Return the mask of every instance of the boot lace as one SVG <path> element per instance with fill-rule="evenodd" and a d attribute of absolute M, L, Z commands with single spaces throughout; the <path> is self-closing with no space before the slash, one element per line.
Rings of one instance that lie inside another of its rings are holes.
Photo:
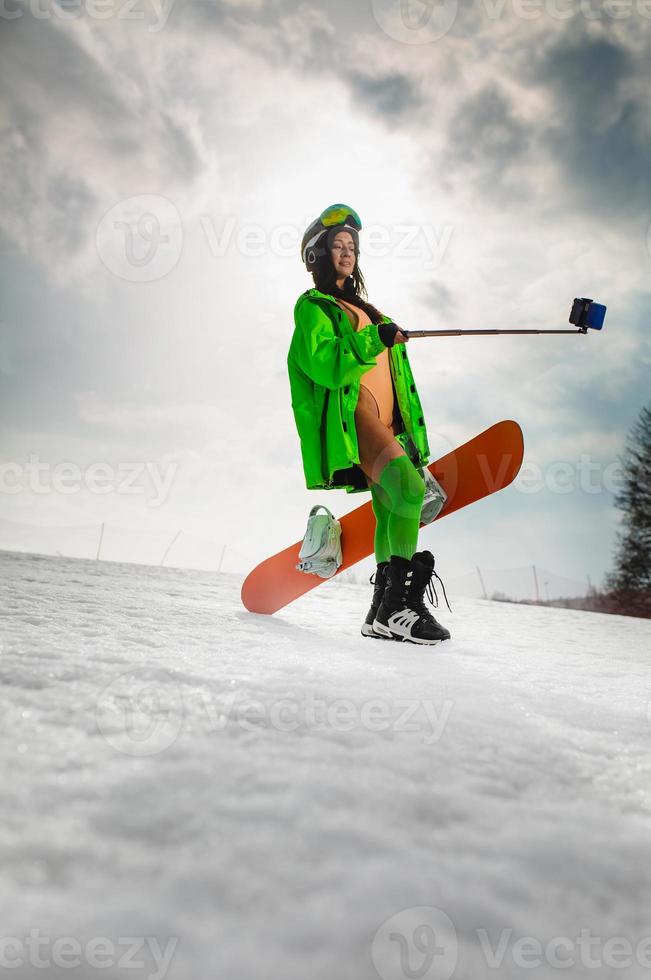
<path fill-rule="evenodd" d="M 373 605 L 378 606 L 382 599 L 387 582 L 386 573 L 383 577 L 380 572 L 380 581 L 378 581 L 378 572 L 376 568 L 369 578 L 369 583 L 374 586 L 373 597 Z"/>
<path fill-rule="evenodd" d="M 425 604 L 423 596 L 425 595 L 432 606 L 438 609 L 439 605 L 438 595 L 433 580 L 435 577 L 440 583 L 448 610 L 451 612 L 451 608 L 448 601 L 444 583 L 436 571 L 432 569 L 424 589 L 414 603 L 412 607 L 423 617 L 430 620 L 434 619 L 430 611 Z"/>
<path fill-rule="evenodd" d="M 434 576 L 438 580 L 442 589 L 447 608 L 451 612 L 444 584 L 442 580 L 436 571 L 432 569 L 432 576 L 426 586 L 426 594 L 429 602 L 438 609 L 439 603 L 438 596 L 433 581 Z"/>

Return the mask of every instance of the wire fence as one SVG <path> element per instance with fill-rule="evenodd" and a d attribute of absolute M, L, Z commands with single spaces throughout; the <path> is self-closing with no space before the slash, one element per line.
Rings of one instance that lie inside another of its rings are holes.
<path fill-rule="evenodd" d="M 588 576 L 581 581 L 532 564 L 533 565 L 504 569 L 476 568 L 461 576 L 450 579 L 450 588 L 458 594 L 487 599 L 497 599 L 518 601 L 547 602 L 562 598 L 587 597 L 593 593 L 593 584 Z"/>
<path fill-rule="evenodd" d="M 89 559 L 95 559 L 158 566 L 162 565 L 211 571 L 242 572 L 253 566 L 254 560 L 229 543 L 202 538 L 181 529 L 172 535 L 155 530 L 125 528 L 110 524 L 95 524 L 67 526 L 33 525 L 15 522 L 0 518 L 0 550 Z"/>
<path fill-rule="evenodd" d="M 15 522 L 0 518 L 0 550 L 89 559 L 94 559 L 242 574 L 248 572 L 260 559 L 243 552 L 229 542 L 219 542 L 197 536 L 184 530 L 164 534 L 159 530 L 125 528 L 110 524 L 94 524 L 67 526 L 35 525 Z M 594 590 L 588 576 L 582 581 L 533 565 L 503 569 L 475 568 L 457 576 L 445 577 L 448 593 L 477 598 L 538 602 L 549 602 L 558 599 L 590 596 Z M 342 585 L 346 583 L 367 585 L 373 566 L 370 559 L 361 565 L 340 573 L 335 580 Z"/>

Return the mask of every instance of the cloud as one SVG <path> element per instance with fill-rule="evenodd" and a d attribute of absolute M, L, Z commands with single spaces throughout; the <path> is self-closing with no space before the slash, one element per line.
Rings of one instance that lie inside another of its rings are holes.
<path fill-rule="evenodd" d="M 432 306 L 443 316 L 449 317 L 453 315 L 457 306 L 453 291 L 446 286 L 443 282 L 436 281 L 429 284 L 424 293 L 423 301 L 426 306 Z"/>
<path fill-rule="evenodd" d="M 125 28 L 124 46 L 106 36 L 100 45 L 101 29 L 81 23 L 38 21 L 27 15 L 4 26 L 0 75 L 6 106 L 5 124 L 0 130 L 0 153 L 3 175 L 0 185 L 0 228 L 30 257 L 41 261 L 52 278 L 71 278 L 84 272 L 93 256 L 94 234 L 102 214 L 118 200 L 133 193 L 132 187 L 163 188 L 181 200 L 207 166 L 189 110 L 169 97 L 166 59 L 144 72 L 144 54 Z M 153 39 L 144 32 L 141 40 L 151 45 Z M 116 71 L 120 71 L 120 85 L 115 85 Z"/>
<path fill-rule="evenodd" d="M 330 200 L 351 200 L 369 224 L 454 227 L 454 235 L 435 269 L 390 252 L 370 265 L 371 298 L 408 326 L 555 326 L 563 325 L 571 296 L 584 293 L 619 306 L 602 337 L 542 339 L 422 342 L 409 348 L 430 430 L 443 443 L 463 441 L 499 417 L 518 417 L 527 431 L 527 452 L 544 461 L 558 453 L 613 452 L 648 385 L 648 351 L 643 341 L 648 302 L 638 312 L 631 297 L 647 288 L 650 256 L 630 233 L 631 218 L 649 208 L 648 38 L 638 23 L 638 33 L 543 19 L 537 24 L 510 15 L 511 4 L 492 23 L 465 6 L 451 34 L 428 46 L 398 44 L 380 30 L 368 3 L 225 0 L 177 2 L 163 30 L 149 34 L 147 24 L 86 19 L 63 23 L 25 18 L 3 24 L 0 214 L 0 248 L 10 253 L 18 243 L 27 258 L 7 261 L 6 287 L 0 293 L 3 435 L 29 448 L 28 426 L 43 432 L 44 446 L 58 433 L 85 439 L 89 448 L 114 441 L 146 458 L 178 452 L 200 508 L 240 514 L 252 539 L 260 533 L 242 484 L 263 480 L 266 496 L 281 501 L 274 528 L 279 545 L 297 535 L 297 515 L 315 501 L 303 486 L 284 363 L 295 294 L 309 285 L 299 261 L 270 254 L 250 259 L 233 246 L 222 255 L 209 252 L 198 216 L 207 214 L 219 230 L 233 217 L 238 228 L 252 222 L 270 232 L 305 221 Z M 98 221 L 119 199 L 159 193 L 173 201 L 183 219 L 184 245 L 177 269 L 163 280 L 143 285 L 121 281 L 101 265 L 93 243 Z M 539 516 L 523 498 L 520 518 L 551 558 L 544 530 L 552 512 Z M 558 541 L 579 513 L 574 500 L 554 526 Z M 462 518 L 477 523 L 472 550 L 489 525 L 480 509 Z M 338 495 L 329 502 L 341 513 L 360 501 Z"/>
<path fill-rule="evenodd" d="M 312 81 L 318 76 L 332 77 L 348 87 L 355 102 L 374 116 L 383 118 L 394 125 L 396 121 L 407 124 L 406 116 L 424 103 L 406 60 L 401 68 L 371 72 L 352 67 L 351 63 L 364 62 L 364 53 L 371 48 L 375 50 L 381 41 L 376 35 L 377 25 L 367 10 L 364 17 L 359 9 L 334 3 L 327 6 L 276 0 L 255 11 L 253 17 L 247 4 L 232 6 L 222 1 L 218 3 L 194 5 L 191 16 L 217 32 L 225 32 L 267 59 L 273 65 L 291 68 Z M 400 60 L 392 51 L 392 60 Z"/>
<path fill-rule="evenodd" d="M 414 109 L 422 105 L 423 101 L 411 79 L 404 74 L 394 72 L 372 76 L 354 70 L 347 72 L 346 77 L 354 95 L 376 115 L 385 118 L 389 123 L 405 122 L 405 117 Z"/>
<path fill-rule="evenodd" d="M 614 213 L 648 211 L 651 200 L 651 112 L 647 93 L 651 85 L 651 47 L 648 29 L 641 32 L 642 45 L 637 50 L 609 37 L 564 36 L 549 50 L 533 73 L 534 79 L 548 90 L 553 101 L 548 118 L 554 120 L 552 125 L 543 125 L 541 142 L 561 166 L 573 192 L 599 209 Z"/>
<path fill-rule="evenodd" d="M 471 171 L 484 182 L 501 183 L 512 164 L 525 154 L 529 140 L 526 125 L 517 118 L 513 105 L 496 84 L 490 84 L 461 103 L 454 115 L 448 130 L 449 144 L 447 154 L 452 164 Z"/>
<path fill-rule="evenodd" d="M 183 8 L 183 20 L 179 22 L 183 30 L 194 33 L 197 29 L 210 32 L 221 37 L 227 37 L 267 60 L 271 64 L 306 72 L 321 72 L 335 69 L 341 62 L 341 40 L 335 40 L 335 28 L 328 14 L 322 7 L 285 0 L 268 0 L 259 7 L 248 3 L 231 3 L 226 0 L 218 0 L 210 3 L 191 3 Z"/>

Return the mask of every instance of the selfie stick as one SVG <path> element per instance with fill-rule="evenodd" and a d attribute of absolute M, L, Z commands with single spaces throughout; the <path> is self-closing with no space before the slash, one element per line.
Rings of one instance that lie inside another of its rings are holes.
<path fill-rule="evenodd" d="M 482 329 L 418 330 L 400 331 L 410 338 L 441 336 L 468 336 L 491 335 L 529 335 L 552 334 L 586 334 L 589 329 L 602 330 L 606 311 L 606 306 L 599 304 L 588 298 L 575 298 L 570 315 L 569 322 L 577 326 L 577 330 L 563 329 Z"/>

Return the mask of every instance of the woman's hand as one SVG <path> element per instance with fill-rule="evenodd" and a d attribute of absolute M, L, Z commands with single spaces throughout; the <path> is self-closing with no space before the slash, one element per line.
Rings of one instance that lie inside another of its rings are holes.
<path fill-rule="evenodd" d="M 382 323 L 378 325 L 378 331 L 380 338 L 386 347 L 391 347 L 395 344 L 403 344 L 409 341 L 408 332 L 402 330 L 392 321 L 387 323 Z"/>

